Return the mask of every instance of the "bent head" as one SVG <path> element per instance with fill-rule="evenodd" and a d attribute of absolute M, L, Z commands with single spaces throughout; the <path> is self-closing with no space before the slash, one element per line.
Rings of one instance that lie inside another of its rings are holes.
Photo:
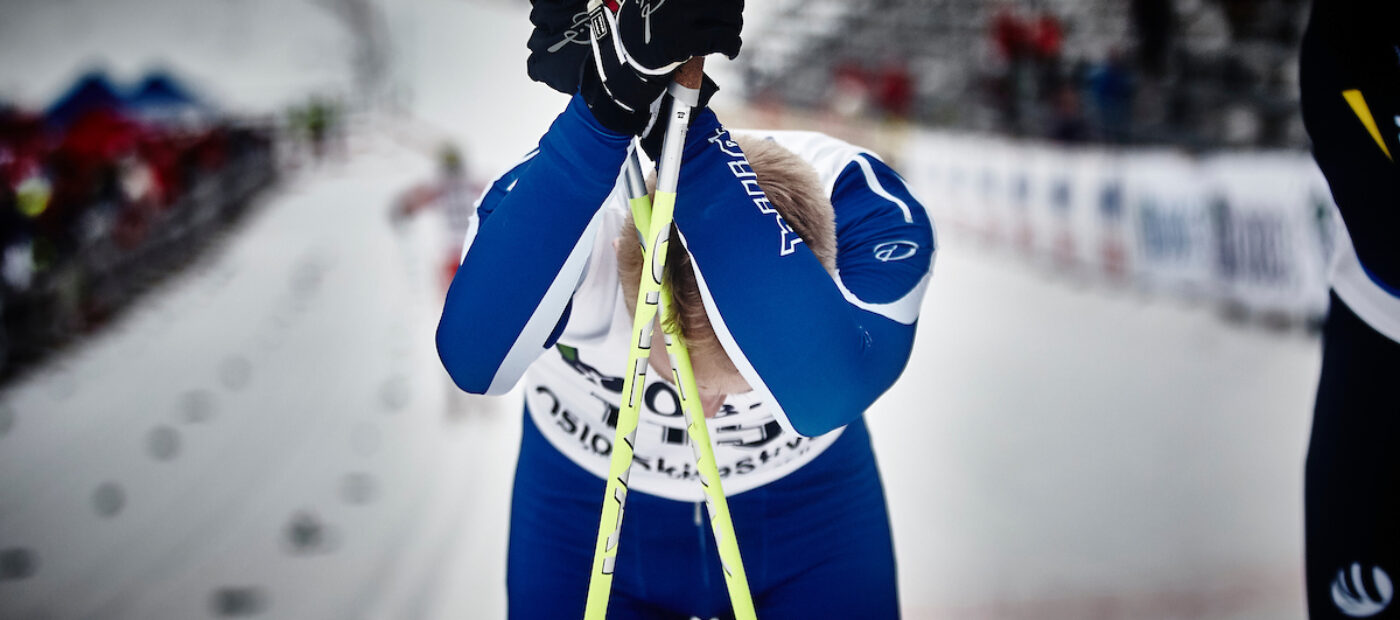
<path fill-rule="evenodd" d="M 673 226 L 662 284 L 670 289 L 673 305 L 654 327 L 650 362 L 653 371 L 670 378 L 671 367 L 662 338 L 663 327 L 681 335 L 687 346 L 706 417 L 713 417 L 729 394 L 749 392 L 751 388 L 724 349 L 706 313 L 703 297 L 690 258 Z M 836 249 L 834 210 L 813 168 L 798 156 L 772 141 L 745 137 L 736 138 L 769 201 L 829 272 L 834 272 Z M 635 308 L 644 256 L 630 214 L 620 236 L 615 243 L 624 298 L 630 311 Z"/>

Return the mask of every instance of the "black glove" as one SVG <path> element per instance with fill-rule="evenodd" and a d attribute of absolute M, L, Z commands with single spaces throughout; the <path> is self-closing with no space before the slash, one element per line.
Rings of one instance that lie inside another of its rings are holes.
<path fill-rule="evenodd" d="M 744 0 L 618 0 L 617 7 L 612 14 L 615 19 L 614 28 L 628 63 L 637 71 L 649 75 L 668 74 L 691 57 L 721 53 L 732 59 L 740 52 Z"/>
<path fill-rule="evenodd" d="M 594 62 L 585 62 L 580 92 L 597 120 L 610 130 L 641 136 L 653 124 L 672 71 L 688 58 L 717 52 L 735 55 L 740 47 L 743 0 L 661 0 L 623 0 L 620 5 L 609 2 L 597 9 L 590 19 L 593 30 L 592 45 Z"/>
<path fill-rule="evenodd" d="M 527 43 L 530 52 L 527 62 L 527 72 L 531 79 L 546 84 L 555 90 L 567 94 L 572 94 L 578 90 L 582 65 L 589 60 L 590 52 L 587 0 L 532 0 L 530 19 L 534 29 Z"/>

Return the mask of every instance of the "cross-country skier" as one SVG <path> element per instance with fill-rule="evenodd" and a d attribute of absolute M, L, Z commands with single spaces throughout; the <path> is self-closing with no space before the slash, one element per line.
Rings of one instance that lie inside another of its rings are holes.
<path fill-rule="evenodd" d="M 390 213 L 391 222 L 398 226 L 407 218 L 429 207 L 437 207 L 441 212 L 442 219 L 441 226 L 448 242 L 444 248 L 442 262 L 433 265 L 443 274 L 441 282 L 444 291 L 451 280 L 460 261 L 464 239 L 470 239 L 476 219 L 474 201 L 483 189 L 471 179 L 461 152 L 454 146 L 449 144 L 441 147 L 438 153 L 439 176 L 436 180 L 413 187 L 398 198 Z"/>
<path fill-rule="evenodd" d="M 1341 217 L 1330 274 L 1331 302 L 1323 333 L 1323 358 L 1306 469 L 1305 490 L 1307 594 L 1310 618 L 1400 618 L 1400 605 L 1393 601 L 1400 572 L 1400 392 L 1395 389 L 1400 373 L 1400 177 L 1396 162 L 1400 147 L 1400 3 L 1356 0 L 1315 1 L 1300 55 L 1302 116 L 1312 141 L 1315 159 L 1326 177 Z"/>
<path fill-rule="evenodd" d="M 667 319 L 678 321 L 690 351 L 751 592 L 760 618 L 897 618 L 895 562 L 887 507 L 862 413 L 904 370 L 936 250 L 931 221 L 900 177 L 870 152 L 815 132 L 728 132 L 710 110 L 697 110 L 684 147 L 667 278 L 677 306 Z M 534 150 L 488 189 L 479 206 L 480 227 L 449 289 L 436 338 L 441 360 L 459 386 L 468 392 L 500 394 L 524 380 L 526 412 L 512 503 L 507 584 L 511 618 L 579 618 L 583 615 L 600 509 L 628 351 L 640 255 L 619 176 L 633 137 L 647 134 L 672 67 L 693 56 L 739 52 L 742 0 L 627 1 L 612 10 L 616 25 L 590 56 L 582 5 L 536 1 L 530 75 L 557 88 L 577 91 Z M 608 618 L 732 617 L 675 388 L 655 361 L 647 377 Z"/>

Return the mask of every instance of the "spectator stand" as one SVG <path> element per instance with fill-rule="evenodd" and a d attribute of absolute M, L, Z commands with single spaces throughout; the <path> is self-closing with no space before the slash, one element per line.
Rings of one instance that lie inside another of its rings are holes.
<path fill-rule="evenodd" d="M 239 215 L 258 192 L 277 178 L 271 129 L 225 116 L 200 100 L 168 72 L 153 73 L 131 90 L 119 88 L 98 71 L 83 76 L 42 113 L 11 110 L 0 115 L 0 243 L 0 303 L 3 309 L 3 341 L 0 373 L 7 377 L 68 341 L 100 326 L 153 282 L 188 261 L 218 231 Z"/>

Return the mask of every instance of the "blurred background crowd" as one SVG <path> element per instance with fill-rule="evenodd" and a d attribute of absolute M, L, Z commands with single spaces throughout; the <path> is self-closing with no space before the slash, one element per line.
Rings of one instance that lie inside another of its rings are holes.
<path fill-rule="evenodd" d="M 740 64 L 745 97 L 760 124 L 821 128 L 875 148 L 901 165 L 901 171 L 941 216 L 940 221 L 1062 272 L 1188 299 L 1216 302 L 1229 317 L 1259 319 L 1275 326 L 1315 326 L 1326 310 L 1325 268 L 1334 224 L 1330 194 L 1311 160 L 1298 106 L 1298 49 L 1310 5 L 1298 0 L 1029 0 L 1021 2 L 935 2 L 790 0 L 776 3 L 773 18 L 754 30 Z"/>
<path fill-rule="evenodd" d="M 67 339 L 97 327 L 161 274 L 177 268 L 200 243 L 234 218 L 253 195 L 274 181 L 277 172 L 272 155 L 274 128 L 261 119 L 240 118 L 220 110 L 169 73 L 152 72 L 135 84 L 115 84 L 102 72 L 85 73 L 42 110 L 0 103 L 0 277 L 0 306 L 5 331 L 0 336 L 0 371 L 33 359 Z M 301 123 L 310 134 L 324 132 L 324 106 L 314 104 Z"/>
<path fill-rule="evenodd" d="M 897 131 L 901 141 L 885 151 L 894 160 L 905 156 L 913 128 L 1014 139 L 1064 147 L 1161 148 L 1198 157 L 1225 150 L 1281 149 L 1299 153 L 1306 143 L 1298 111 L 1297 52 L 1307 5 L 1299 0 L 1029 0 L 1022 2 L 781 0 L 764 9 L 729 84 L 751 107 L 792 126 L 811 114 L 810 126 L 885 124 L 873 142 Z M 3 359 L 30 357 L 45 344 L 101 320 L 138 281 L 136 264 L 167 268 L 149 247 L 140 260 L 132 254 L 154 233 L 151 248 L 189 237 L 174 219 L 203 221 L 195 212 L 239 204 L 276 176 L 270 145 L 279 134 L 298 139 L 320 157 L 344 106 L 328 95 L 308 93 L 306 101 L 277 114 L 225 108 L 167 71 L 156 71 L 130 84 L 113 84 L 101 70 L 78 74 L 70 86 L 46 102 L 0 103 L 0 209 L 4 217 L 6 337 Z M 404 55 L 413 56 L 413 43 L 401 43 L 395 57 L 385 23 L 397 3 L 343 2 L 326 4 L 354 33 L 352 68 L 356 112 L 372 106 L 401 108 L 414 94 L 403 86 Z M 1034 203 L 1033 173 L 1007 172 L 1006 190 L 990 164 L 966 171 L 966 183 L 983 189 L 957 198 L 958 205 L 983 214 L 999 209 L 998 202 Z M 1186 215 L 1216 221 L 1214 237 L 1230 237 L 1228 205 L 1216 190 L 1198 201 L 1212 203 Z M 1293 253 L 1291 224 L 1253 227 L 1263 240 Z M 1159 241 L 1185 225 L 1150 215 L 1137 226 Z M 1025 209 L 989 226 L 1018 229 L 1023 245 L 1035 216 Z M 1101 217 L 1118 218 L 1121 189 L 1099 188 Z M 1210 242 L 1225 253 L 1238 242 L 1184 238 L 1175 245 Z M 128 267 L 113 270 L 108 253 L 119 251 Z M 1314 320 L 1319 310 L 1315 293 L 1304 313 Z M 1130 238 L 1121 247 L 1103 252 L 1132 253 Z M 1290 255 L 1259 260 L 1295 263 Z M 1107 269 L 1126 271 L 1120 256 Z M 1309 195 L 1312 207 L 1326 198 Z M 1325 228 L 1326 210 L 1315 217 Z"/>
<path fill-rule="evenodd" d="M 1319 276 L 1330 230 L 1327 193 L 1314 180 L 1292 189 L 1296 204 L 1259 206 L 1288 199 L 1231 189 L 1236 164 L 1210 164 L 1219 152 L 1270 152 L 1269 157 L 1243 159 L 1288 176 L 1311 175 L 1303 149 L 1307 146 L 1298 110 L 1297 51 L 1308 5 L 1300 0 L 1026 0 L 1022 1 L 776 0 L 758 12 L 726 88 L 737 92 L 754 122 L 832 131 L 874 146 L 890 159 L 919 161 L 907 174 L 926 191 L 946 197 L 948 223 L 974 228 L 986 239 L 1032 250 L 1042 246 L 1061 267 L 1085 262 L 1115 277 L 1183 286 L 1190 295 L 1220 298 L 1236 316 L 1255 309 L 1274 321 L 1315 323 L 1326 303 Z M 45 348 L 98 324 L 155 273 L 175 267 L 182 253 L 278 176 L 273 146 L 279 139 L 311 158 L 345 145 L 339 130 L 345 113 L 414 109 L 424 51 L 400 17 L 410 2 L 347 0 L 321 6 L 349 32 L 349 74 L 341 91 L 307 90 L 294 105 L 225 106 L 164 68 L 123 84 L 86 62 L 67 68 L 71 84 L 48 97 L 9 102 L 0 88 L 0 274 L 0 308 L 5 316 L 0 368 L 38 356 Z M 1056 179 L 1036 167 L 1035 153 L 1089 160 Z M 1136 153 L 1156 152 L 1151 167 L 1178 173 L 1173 179 L 1138 172 Z M 960 152 L 943 171 L 935 153 Z"/>
<path fill-rule="evenodd" d="M 775 19 L 748 39 L 754 42 L 743 60 L 749 98 L 806 108 L 829 106 L 844 113 L 1068 143 L 1169 144 L 1197 150 L 1227 147 L 1303 147 L 1305 140 L 1298 111 L 1297 54 L 1308 4 L 1300 0 L 1041 0 L 982 2 L 939 0 L 929 2 L 782 0 Z"/>

